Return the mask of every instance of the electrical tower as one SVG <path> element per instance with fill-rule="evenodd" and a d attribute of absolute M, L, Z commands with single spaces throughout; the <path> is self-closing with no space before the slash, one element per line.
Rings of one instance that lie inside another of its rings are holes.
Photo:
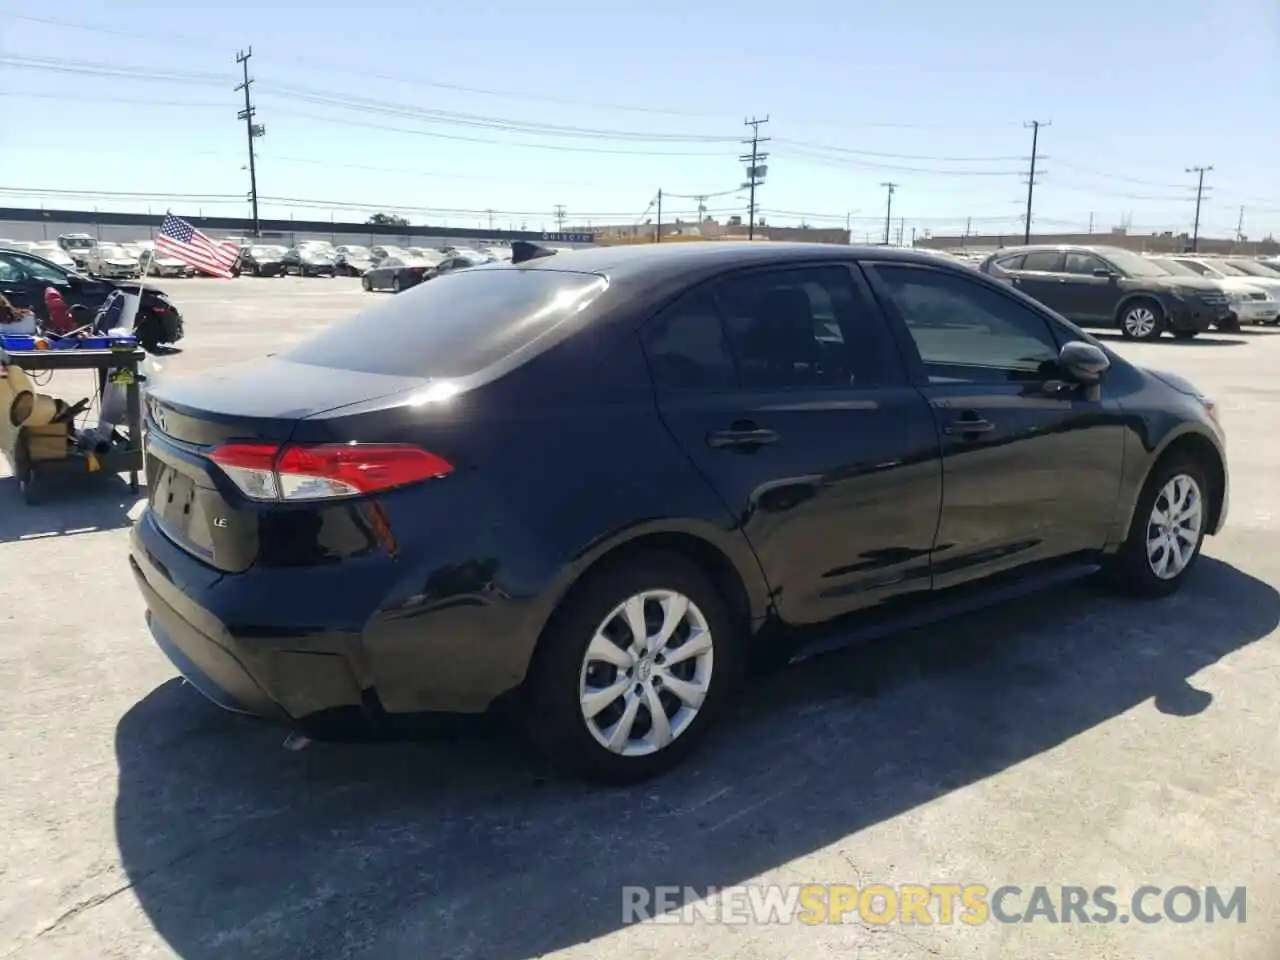
<path fill-rule="evenodd" d="M 760 145 L 768 142 L 771 138 L 759 136 L 759 125 L 770 122 L 767 114 L 763 119 L 752 118 L 744 121 L 744 125 L 752 127 L 752 133 L 750 137 L 741 141 L 745 145 L 750 145 L 751 153 L 740 156 L 740 161 L 747 164 L 747 182 L 741 186 L 749 190 L 748 225 L 748 240 L 753 239 L 756 220 L 756 188 L 763 183 L 768 167 L 762 163 L 769 155 L 759 150 Z"/>
<path fill-rule="evenodd" d="M 554 216 L 557 226 L 557 230 L 562 233 L 566 217 L 566 211 L 564 205 L 555 205 Z"/>
<path fill-rule="evenodd" d="M 254 122 L 256 110 L 252 102 L 250 88 L 253 82 L 248 73 L 248 63 L 253 54 L 251 45 L 246 51 L 237 52 L 236 61 L 243 69 L 243 82 L 234 89 L 244 92 L 244 108 L 238 112 L 238 119 L 244 120 L 246 125 L 248 152 L 248 167 L 250 175 L 250 196 L 253 226 L 253 237 L 260 237 L 258 193 L 256 179 L 256 170 L 254 140 L 266 135 L 266 126 Z"/>
<path fill-rule="evenodd" d="M 1186 173 L 1194 173 L 1198 175 L 1193 232 L 1191 244 L 1191 252 L 1196 253 L 1198 249 L 1198 238 L 1202 201 L 1204 193 L 1204 178 L 1206 173 L 1211 171 L 1215 168 L 1211 165 L 1207 166 L 1188 167 Z"/>
<path fill-rule="evenodd" d="M 883 241 L 886 246 L 890 244 L 890 239 L 892 207 L 892 202 L 894 194 L 898 184 L 891 182 L 882 182 L 881 186 L 887 188 L 887 202 L 884 235 Z"/>
<path fill-rule="evenodd" d="M 1038 152 L 1038 134 L 1041 127 L 1051 125 L 1046 121 L 1031 120 L 1023 125 L 1033 130 L 1033 137 L 1029 171 L 1027 183 L 1028 187 L 1024 229 L 1024 243 L 1029 244 L 1032 230 L 1032 209 L 1034 188 L 1036 183 Z"/>

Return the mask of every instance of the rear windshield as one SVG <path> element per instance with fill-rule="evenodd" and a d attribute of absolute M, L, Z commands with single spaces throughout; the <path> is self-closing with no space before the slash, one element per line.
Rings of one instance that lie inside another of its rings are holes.
<path fill-rule="evenodd" d="M 588 305 L 607 287 L 607 281 L 598 275 L 547 270 L 481 267 L 444 275 L 387 298 L 379 297 L 376 305 L 312 338 L 283 355 L 295 362 L 390 375 L 435 378 L 463 377 L 479 371 L 537 340 Z"/>

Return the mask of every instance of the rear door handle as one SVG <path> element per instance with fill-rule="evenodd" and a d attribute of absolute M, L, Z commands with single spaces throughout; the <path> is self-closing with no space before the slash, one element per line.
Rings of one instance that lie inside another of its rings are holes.
<path fill-rule="evenodd" d="M 988 420 L 977 418 L 972 419 L 962 418 L 944 426 L 943 432 L 950 436 L 961 436 L 971 434 L 979 434 L 991 432 L 995 429 L 995 425 Z"/>
<path fill-rule="evenodd" d="M 708 445 L 714 448 L 752 447 L 775 442 L 779 439 L 778 433 L 772 429 L 754 428 L 732 429 L 710 433 L 707 438 Z"/>

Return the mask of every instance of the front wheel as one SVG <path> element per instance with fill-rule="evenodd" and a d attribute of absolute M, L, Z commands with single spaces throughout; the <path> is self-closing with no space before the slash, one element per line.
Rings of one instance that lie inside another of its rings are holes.
<path fill-rule="evenodd" d="M 1120 324 L 1122 333 L 1126 338 L 1142 341 L 1156 340 L 1160 337 L 1166 325 L 1166 321 L 1163 310 L 1158 303 L 1150 300 L 1139 300 L 1125 307 L 1121 315 Z"/>
<path fill-rule="evenodd" d="M 363 276 L 361 279 L 361 285 L 363 290 L 367 292 L 372 290 L 371 282 L 368 276 Z"/>
<path fill-rule="evenodd" d="M 639 557 L 600 573 L 584 584 L 555 616 L 540 641 L 530 679 L 530 731 L 548 758 L 590 781 L 615 784 L 640 782 L 670 769 L 691 752 L 722 710 L 734 685 L 736 661 L 732 622 L 722 597 L 702 570 L 681 556 L 663 553 Z"/>
<path fill-rule="evenodd" d="M 1139 497 L 1125 542 L 1110 563 L 1107 571 L 1112 582 L 1127 592 L 1148 597 L 1166 596 L 1177 590 L 1190 572 L 1199 556 L 1214 494 L 1203 468 L 1193 460 L 1174 459 L 1157 465 Z"/>
<path fill-rule="evenodd" d="M 393 277 L 392 288 L 393 293 L 398 294 L 402 291 L 402 284 L 400 276 Z"/>

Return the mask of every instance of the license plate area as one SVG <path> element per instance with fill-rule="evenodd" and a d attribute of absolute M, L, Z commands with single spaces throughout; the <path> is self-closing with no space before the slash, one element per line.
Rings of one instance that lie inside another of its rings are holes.
<path fill-rule="evenodd" d="M 165 534 L 185 548 L 207 559 L 213 559 L 214 550 L 209 521 L 205 508 L 209 495 L 217 496 L 216 491 L 201 489 L 193 479 L 156 457 L 149 457 L 149 496 L 152 512 L 157 524 Z"/>

